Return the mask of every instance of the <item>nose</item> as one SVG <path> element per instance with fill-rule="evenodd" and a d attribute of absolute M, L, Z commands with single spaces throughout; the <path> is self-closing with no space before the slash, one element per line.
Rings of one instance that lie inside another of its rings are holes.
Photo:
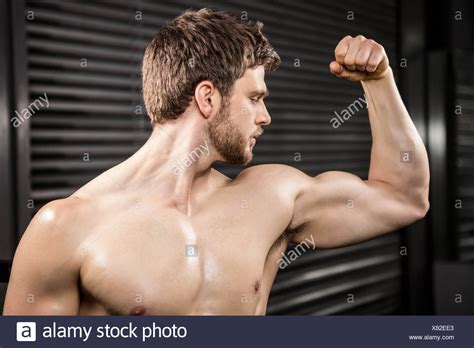
<path fill-rule="evenodd" d="M 256 121 L 256 124 L 259 125 L 269 125 L 271 122 L 271 116 L 270 116 L 264 103 L 262 101 L 262 109 L 258 114 Z"/>

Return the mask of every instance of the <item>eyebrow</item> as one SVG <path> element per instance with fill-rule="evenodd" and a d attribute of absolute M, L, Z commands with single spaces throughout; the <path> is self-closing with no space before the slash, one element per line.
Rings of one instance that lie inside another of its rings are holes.
<path fill-rule="evenodd" d="M 268 94 L 270 94 L 268 90 L 267 89 L 265 90 L 255 90 L 250 93 L 253 96 L 266 97 L 270 95 Z"/>

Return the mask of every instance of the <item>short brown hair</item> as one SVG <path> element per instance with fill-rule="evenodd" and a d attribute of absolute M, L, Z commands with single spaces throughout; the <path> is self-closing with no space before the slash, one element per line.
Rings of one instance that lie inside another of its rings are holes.
<path fill-rule="evenodd" d="M 262 22 L 238 19 L 224 12 L 204 8 L 198 11 L 188 10 L 162 27 L 159 32 L 148 45 L 145 52 L 142 65 L 143 95 L 147 112 L 151 119 L 152 124 L 162 123 L 171 119 L 176 119 L 185 111 L 192 99 L 197 85 L 202 81 L 207 80 L 211 81 L 225 99 L 231 94 L 234 82 L 244 74 L 246 69 L 262 65 L 267 70 L 275 70 L 280 63 L 280 58 L 261 31 L 263 26 Z"/>

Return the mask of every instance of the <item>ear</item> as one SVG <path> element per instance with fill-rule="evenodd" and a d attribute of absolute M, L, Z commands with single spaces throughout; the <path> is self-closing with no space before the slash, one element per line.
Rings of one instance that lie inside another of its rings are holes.
<path fill-rule="evenodd" d="M 220 103 L 220 94 L 218 90 L 214 86 L 212 82 L 206 80 L 199 83 L 195 89 L 195 100 L 199 109 L 205 118 L 208 118 L 214 113 L 218 110 Z"/>

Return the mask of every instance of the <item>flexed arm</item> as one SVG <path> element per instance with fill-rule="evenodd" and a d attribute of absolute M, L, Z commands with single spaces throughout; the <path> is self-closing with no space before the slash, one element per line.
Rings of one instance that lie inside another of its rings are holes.
<path fill-rule="evenodd" d="M 299 175 L 300 188 L 295 200 L 293 217 L 289 227 L 297 232 L 291 237 L 294 242 L 305 240 L 311 233 L 318 247 L 337 247 L 352 244 L 376 237 L 411 223 L 425 216 L 428 209 L 429 167 L 426 149 L 405 107 L 397 89 L 385 50 L 378 43 L 360 36 L 353 38 L 348 36 L 340 41 L 335 50 L 335 60 L 330 65 L 331 72 L 338 77 L 361 82 L 367 99 L 372 137 L 372 148 L 368 181 L 351 174 L 342 172 L 328 172 L 312 178 L 303 174 Z"/>

